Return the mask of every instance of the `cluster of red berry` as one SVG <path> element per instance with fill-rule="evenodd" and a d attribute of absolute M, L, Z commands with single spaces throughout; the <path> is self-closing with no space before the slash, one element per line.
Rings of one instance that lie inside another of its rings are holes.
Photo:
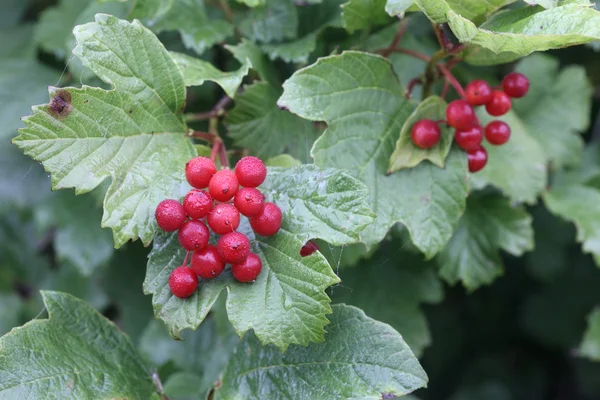
<path fill-rule="evenodd" d="M 156 208 L 155 217 L 160 228 L 168 232 L 178 231 L 178 239 L 181 246 L 189 252 L 193 252 L 191 259 L 191 268 L 187 266 L 187 255 L 183 265 L 173 270 L 169 279 L 169 285 L 173 294 L 180 298 L 186 298 L 193 294 L 198 286 L 198 279 L 212 279 L 220 275 L 227 264 L 231 264 L 231 270 L 235 279 L 241 282 L 250 282 L 256 279 L 262 268 L 262 262 L 259 256 L 250 252 L 250 242 L 247 236 L 236 231 L 240 223 L 240 214 L 249 218 L 251 226 L 255 233 L 264 236 L 271 236 L 279 231 L 282 219 L 282 213 L 279 207 L 273 203 L 266 202 L 262 193 L 256 188 L 265 180 L 267 172 L 265 164 L 257 157 L 244 157 L 236 165 L 234 171 L 227 169 L 217 171 L 214 161 L 205 157 L 196 157 L 186 164 L 185 172 L 188 183 L 194 188 L 185 195 L 182 205 L 178 200 L 169 199 L 163 200 Z M 206 223 L 215 234 L 221 235 L 216 246 L 209 244 L 210 233 Z"/>
<path fill-rule="evenodd" d="M 486 165 L 488 157 L 485 149 L 482 145 L 483 136 L 491 145 L 501 145 L 506 143 L 509 139 L 511 132 L 509 125 L 497 119 L 489 123 L 482 130 L 473 107 L 484 105 L 489 115 L 500 116 L 505 114 L 512 108 L 511 98 L 521 98 L 527 94 L 529 87 L 529 80 L 522 74 L 514 72 L 507 75 L 502 82 L 502 89 L 492 89 L 485 80 L 474 80 L 467 85 L 465 91 L 465 99 L 451 101 L 446 108 L 446 123 L 456 129 L 454 137 L 457 145 L 468 153 L 468 166 L 470 172 L 476 172 L 480 170 Z M 434 147 L 440 141 L 441 131 L 437 121 L 424 119 L 416 122 L 411 129 L 412 140 L 416 146 L 426 149 Z"/>

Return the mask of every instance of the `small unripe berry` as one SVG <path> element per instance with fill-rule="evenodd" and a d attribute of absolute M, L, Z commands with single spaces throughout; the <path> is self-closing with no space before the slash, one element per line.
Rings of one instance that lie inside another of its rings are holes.
<path fill-rule="evenodd" d="M 503 89 L 506 94 L 511 97 L 515 98 L 519 98 L 524 97 L 527 93 L 529 89 L 530 83 L 527 77 L 520 73 L 514 72 L 509 74 L 503 79 L 502 84 Z"/>
<path fill-rule="evenodd" d="M 509 140 L 511 132 L 509 125 L 504 122 L 499 120 L 495 120 L 486 125 L 485 130 L 485 136 L 488 142 L 493 145 L 500 145 L 504 144 Z"/>
<path fill-rule="evenodd" d="M 482 169 L 487 163 L 488 156 L 485 148 L 481 147 L 475 151 L 468 154 L 468 166 L 470 173 L 474 173 Z"/>
<path fill-rule="evenodd" d="M 192 186 L 199 189 L 206 188 L 214 174 L 217 172 L 214 162 L 210 159 L 206 157 L 195 157 L 186 163 L 185 172 L 187 181 Z"/>
<path fill-rule="evenodd" d="M 207 220 L 209 227 L 217 234 L 226 234 L 234 231 L 239 227 L 240 221 L 240 214 L 237 208 L 233 205 L 225 203 L 217 204 L 208 215 Z"/>
<path fill-rule="evenodd" d="M 172 271 L 168 281 L 171 292 L 178 298 L 186 298 L 192 295 L 196 290 L 198 286 L 198 280 L 196 275 L 191 269 L 186 266 L 179 266 Z"/>
<path fill-rule="evenodd" d="M 465 92 L 467 101 L 470 105 L 475 106 L 483 105 L 490 101 L 492 97 L 492 90 L 490 86 L 486 81 L 482 80 L 475 80 L 466 85 Z"/>
<path fill-rule="evenodd" d="M 185 212 L 190 218 L 195 219 L 200 219 L 205 217 L 209 213 L 213 206 L 211 197 L 206 191 L 197 189 L 193 189 L 187 193 L 183 201 L 183 205 Z"/>
<path fill-rule="evenodd" d="M 300 250 L 300 253 L 301 257 L 305 257 L 311 255 L 317 251 L 319 250 L 319 248 L 317 244 L 312 241 L 308 241 L 305 245 L 304 244 Z"/>
<path fill-rule="evenodd" d="M 439 141 L 441 136 L 441 131 L 438 125 L 433 120 L 423 119 L 418 121 L 412 126 L 411 131 L 411 137 L 414 144 L 419 147 L 425 149 L 431 148 L 435 146 Z"/>
<path fill-rule="evenodd" d="M 209 193 L 214 199 L 220 202 L 225 202 L 233 198 L 237 192 L 239 187 L 239 183 L 235 173 L 230 170 L 220 170 L 214 175 L 209 184 Z"/>
<path fill-rule="evenodd" d="M 506 114 L 511 108 L 511 99 L 504 91 L 494 90 L 492 94 L 492 99 L 486 105 L 486 110 L 490 115 L 495 116 L 500 116 Z"/>
<path fill-rule="evenodd" d="M 246 187 L 256 187 L 263 183 L 267 174 L 267 170 L 265 164 L 258 158 L 250 156 L 245 156 L 235 165 L 235 173 L 240 185 Z"/>
<path fill-rule="evenodd" d="M 256 215 L 263 209 L 265 201 L 263 194 L 259 190 L 255 188 L 242 188 L 237 193 L 234 198 L 234 206 L 238 209 L 240 213 L 248 217 L 252 217 Z"/>
<path fill-rule="evenodd" d="M 223 262 L 233 264 L 241 263 L 247 258 L 250 253 L 250 242 L 246 235 L 239 232 L 231 232 L 220 237 L 217 246 L 220 257 Z"/>
<path fill-rule="evenodd" d="M 196 220 L 190 220 L 183 224 L 178 233 L 178 239 L 181 246 L 188 251 L 194 251 L 202 249 L 206 247 L 208 243 L 210 235 L 207 227 L 203 222 Z"/>
<path fill-rule="evenodd" d="M 458 146 L 467 152 L 471 152 L 477 150 L 480 146 L 482 141 L 483 135 L 481 127 L 476 125 L 469 130 L 464 131 L 458 130 L 455 131 L 455 140 Z"/>
<path fill-rule="evenodd" d="M 446 111 L 446 115 L 448 124 L 457 129 L 462 130 L 470 130 L 475 123 L 475 113 L 473 109 L 466 100 L 454 100 L 448 104 Z"/>
<path fill-rule="evenodd" d="M 173 232 L 180 228 L 184 222 L 186 217 L 183 206 L 176 200 L 171 199 L 167 199 L 160 202 L 156 208 L 155 215 L 156 220 L 160 228 L 167 232 Z"/>
<path fill-rule="evenodd" d="M 251 226 L 255 233 L 264 236 L 271 236 L 277 233 L 281 227 L 282 217 L 282 213 L 279 207 L 273 203 L 267 202 L 260 213 L 250 219 Z"/>
<path fill-rule="evenodd" d="M 211 279 L 215 278 L 221 274 L 225 267 L 225 263 L 221 259 L 217 247 L 209 244 L 206 248 L 193 253 L 191 260 L 191 265 L 192 269 L 196 274 L 199 277 L 203 279 Z"/>
<path fill-rule="evenodd" d="M 253 253 L 250 253 L 245 261 L 232 265 L 231 270 L 234 278 L 240 282 L 250 282 L 255 281 L 262 269 L 262 262 L 259 256 Z"/>

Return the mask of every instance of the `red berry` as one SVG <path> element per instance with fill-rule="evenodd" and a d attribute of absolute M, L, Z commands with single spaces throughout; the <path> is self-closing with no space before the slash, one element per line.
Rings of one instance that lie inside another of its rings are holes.
<path fill-rule="evenodd" d="M 482 80 L 474 80 L 466 86 L 465 90 L 467 101 L 470 105 L 475 106 L 483 105 L 487 103 L 491 100 L 492 96 L 492 90 L 490 86 L 486 81 Z"/>
<path fill-rule="evenodd" d="M 265 203 L 262 211 L 254 217 L 250 219 L 250 224 L 253 230 L 258 234 L 264 236 L 271 236 L 277 233 L 281 227 L 282 217 L 282 213 L 279 207 L 272 202 Z"/>
<path fill-rule="evenodd" d="M 241 263 L 247 258 L 250 253 L 250 242 L 246 235 L 239 232 L 231 232 L 220 237 L 217 246 L 220 257 L 223 262 L 233 264 Z"/>
<path fill-rule="evenodd" d="M 240 214 L 238 210 L 234 205 L 224 203 L 222 204 L 217 204 L 208 215 L 207 220 L 209 227 L 217 234 L 226 234 L 234 231 L 239 227 L 240 219 Z"/>
<path fill-rule="evenodd" d="M 171 291 L 176 297 L 181 298 L 186 298 L 192 295 L 196 290 L 198 286 L 198 279 L 195 273 L 191 269 L 186 266 L 179 266 L 172 271 L 169 280 L 169 286 Z"/>
<path fill-rule="evenodd" d="M 235 173 L 240 184 L 245 187 L 256 187 L 263 183 L 266 177 L 267 171 L 265 164 L 258 158 L 250 156 L 245 156 L 235 165 Z"/>
<path fill-rule="evenodd" d="M 475 151 L 468 154 L 468 167 L 470 172 L 473 173 L 478 171 L 482 169 L 487 163 L 487 159 L 488 157 L 485 148 L 481 146 L 480 148 Z"/>
<path fill-rule="evenodd" d="M 214 199 L 221 202 L 225 202 L 233 198 L 237 192 L 239 187 L 239 183 L 235 173 L 230 170 L 220 170 L 214 175 L 209 184 L 209 193 Z"/>
<path fill-rule="evenodd" d="M 441 136 L 441 132 L 439 127 L 434 121 L 426 119 L 417 121 L 412 127 L 411 130 L 411 137 L 414 144 L 419 147 L 425 149 L 431 148 L 435 146 L 439 141 Z"/>
<path fill-rule="evenodd" d="M 209 245 L 204 249 L 194 252 L 191 259 L 191 267 L 197 276 L 203 279 L 213 279 L 220 275 L 226 265 L 221 259 L 217 247 Z"/>
<path fill-rule="evenodd" d="M 475 125 L 469 130 L 464 131 L 458 130 L 455 131 L 455 140 L 458 146 L 467 152 L 471 152 L 477 150 L 480 146 L 482 141 L 483 135 L 482 130 L 480 126 Z"/>
<path fill-rule="evenodd" d="M 233 264 L 231 269 L 233 274 L 234 278 L 240 282 L 251 282 L 255 280 L 261 272 L 262 266 L 262 262 L 259 256 L 251 252 L 246 259 L 246 260 L 240 263 Z"/>
<path fill-rule="evenodd" d="M 185 172 L 187 181 L 192 186 L 199 189 L 206 188 L 214 174 L 217 172 L 214 162 L 210 159 L 206 157 L 195 157 L 186 163 Z"/>
<path fill-rule="evenodd" d="M 447 120 L 448 124 L 459 130 L 469 130 L 475 123 L 476 119 L 474 110 L 468 102 L 464 100 L 454 100 L 447 106 L 446 113 Z"/>
<path fill-rule="evenodd" d="M 202 249 L 206 247 L 208 243 L 210 235 L 207 227 L 203 222 L 196 220 L 190 220 L 183 224 L 178 233 L 178 239 L 181 246 L 188 251 L 194 251 Z"/>
<path fill-rule="evenodd" d="M 314 253 L 319 250 L 319 248 L 317 244 L 312 241 L 308 241 L 305 245 L 304 244 L 300 250 L 300 253 L 301 257 L 305 257 L 310 255 Z"/>
<path fill-rule="evenodd" d="M 254 188 L 242 188 L 237 193 L 234 198 L 234 206 L 238 209 L 240 213 L 248 217 L 251 217 L 256 215 L 263 209 L 265 200 L 263 195 L 258 189 Z"/>
<path fill-rule="evenodd" d="M 178 230 L 184 222 L 186 218 L 184 208 L 177 200 L 167 199 L 160 202 L 156 208 L 155 215 L 156 220 L 160 228 L 167 232 L 172 232 Z"/>
<path fill-rule="evenodd" d="M 503 89 L 506 94 L 511 97 L 515 98 L 519 98 L 524 97 L 527 93 L 529 89 L 530 83 L 527 77 L 520 73 L 514 72 L 509 74 L 503 79 L 502 84 Z"/>
<path fill-rule="evenodd" d="M 485 128 L 485 136 L 488 142 L 493 145 L 501 145 L 505 143 L 509 140 L 511 132 L 509 125 L 504 122 L 499 120 L 496 120 L 489 123 Z"/>
<path fill-rule="evenodd" d="M 494 90 L 492 94 L 492 99 L 485 106 L 488 113 L 493 116 L 500 116 L 506 114 L 511 108 L 511 100 L 509 96 L 505 92 L 498 90 Z"/>
<path fill-rule="evenodd" d="M 186 214 L 191 218 L 194 219 L 199 219 L 205 217 L 211 210 L 213 205 L 211 196 L 207 192 L 203 190 L 193 189 L 187 193 L 182 204 Z"/>

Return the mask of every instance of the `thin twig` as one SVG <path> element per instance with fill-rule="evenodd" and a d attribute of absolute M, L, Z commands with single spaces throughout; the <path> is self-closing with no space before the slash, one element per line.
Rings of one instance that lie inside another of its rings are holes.
<path fill-rule="evenodd" d="M 219 148 L 219 156 L 220 162 L 222 167 L 227 168 L 229 168 L 229 163 L 226 149 L 225 145 L 221 140 Z"/>
<path fill-rule="evenodd" d="M 188 260 L 190 253 L 190 251 L 187 251 L 186 254 L 183 264 L 182 264 L 183 266 L 187 266 Z"/>
<path fill-rule="evenodd" d="M 444 79 L 443 90 L 442 88 L 441 98 L 444 99 L 445 99 L 449 88 L 449 83 L 447 79 Z"/>
<path fill-rule="evenodd" d="M 218 138 L 217 136 L 212 133 L 200 131 L 194 131 L 189 134 L 193 137 L 204 140 L 209 143 L 214 143 Z"/>
<path fill-rule="evenodd" d="M 466 97 L 464 90 L 460 84 L 452 74 L 444 65 L 438 64 L 437 67 L 438 69 L 442 74 L 448 82 L 456 91 L 462 99 L 465 99 Z"/>
<path fill-rule="evenodd" d="M 216 161 L 216 157 L 217 155 L 222 142 L 221 141 L 220 139 L 213 142 L 210 158 L 214 163 Z"/>
<path fill-rule="evenodd" d="M 410 49 L 402 48 L 394 48 L 396 49 L 391 49 L 391 52 L 401 53 L 406 54 L 411 56 L 423 60 L 421 61 L 430 62 L 432 58 L 424 54 Z"/>
<path fill-rule="evenodd" d="M 225 14 L 227 20 L 231 23 L 233 23 L 233 13 L 228 3 L 228 0 L 219 0 L 219 3 L 221 8 Z"/>
<path fill-rule="evenodd" d="M 406 31 L 407 25 L 408 20 L 404 19 L 400 24 L 398 31 L 394 37 L 392 42 L 389 47 L 382 52 L 383 57 L 388 57 L 396 47 L 397 47 L 403 36 Z"/>
<path fill-rule="evenodd" d="M 414 87 L 423 83 L 422 81 L 422 77 L 417 77 L 419 78 L 415 78 L 411 79 L 407 85 L 407 88 L 405 92 L 405 98 L 406 96 L 409 100 L 411 98 L 411 94 L 414 89 Z"/>
<path fill-rule="evenodd" d="M 228 96 L 223 96 L 215 105 L 212 110 L 203 112 L 195 113 L 189 113 L 184 115 L 186 122 L 201 121 L 210 120 L 211 118 L 223 116 L 226 112 L 225 109 L 232 103 L 232 99 Z"/>

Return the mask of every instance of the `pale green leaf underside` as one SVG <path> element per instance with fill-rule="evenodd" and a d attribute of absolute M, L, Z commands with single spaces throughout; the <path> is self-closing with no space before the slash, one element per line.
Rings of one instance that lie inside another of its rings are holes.
<path fill-rule="evenodd" d="M 197 292 L 185 300 L 173 297 L 168 285 L 168 279 L 171 271 L 182 263 L 186 253 L 180 246 L 175 235 L 159 234 L 154 241 L 154 248 L 150 255 L 144 287 L 145 294 L 153 294 L 153 304 L 156 316 L 166 323 L 174 337 L 179 337 L 180 331 L 187 328 L 194 329 L 201 323 L 223 289 L 228 290 L 227 309 L 229 318 L 237 333 L 241 336 L 252 328 L 262 343 L 274 344 L 283 351 L 291 344 L 305 345 L 323 340 L 324 327 L 328 322 L 326 316 L 331 310 L 325 288 L 339 281 L 324 257 L 317 253 L 310 257 L 300 257 L 299 251 L 304 242 L 282 228 L 277 235 L 267 238 L 257 238 L 252 241 L 253 250 L 261 257 L 263 264 L 262 272 L 255 282 L 247 284 L 234 281 L 229 268 L 213 281 L 202 281 Z"/>
<path fill-rule="evenodd" d="M 391 16 L 398 16 L 403 17 L 405 12 L 412 6 L 415 0 L 387 0 L 385 7 L 385 11 Z"/>
<path fill-rule="evenodd" d="M 467 202 L 467 209 L 461 220 L 458 228 L 446 248 L 437 258 L 440 265 L 440 274 L 448 283 L 454 284 L 460 280 L 468 290 L 473 290 L 483 285 L 491 283 L 495 278 L 503 273 L 503 266 L 499 251 L 501 249 L 515 256 L 521 256 L 524 252 L 533 249 L 533 239 L 532 218 L 523 207 L 512 207 L 507 199 L 496 196 L 470 196 Z"/>
<path fill-rule="evenodd" d="M 183 54 L 174 52 L 169 53 L 182 72 L 186 86 L 197 86 L 201 85 L 207 80 L 217 83 L 225 92 L 229 96 L 233 98 L 242 82 L 243 78 L 247 75 L 251 65 L 248 59 L 242 64 L 238 70 L 230 72 L 223 72 L 214 67 L 211 63 L 204 61 L 200 59 Z"/>
<path fill-rule="evenodd" d="M 92 306 L 68 294 L 57 292 L 43 292 L 42 296 L 50 318 L 43 320 L 34 320 L 0 338 L 0 398 L 9 399 L 23 399 L 27 398 L 52 399 L 83 398 L 106 399 L 124 398 L 144 400 L 149 398 L 154 391 L 150 373 L 128 338 L 111 322 L 94 310 Z"/>
<path fill-rule="evenodd" d="M 600 308 L 596 308 L 592 313 L 590 313 L 587 319 L 588 325 L 579 348 L 579 354 L 582 356 L 595 361 L 600 361 Z"/>
<path fill-rule="evenodd" d="M 401 335 L 388 325 L 369 318 L 359 308 L 335 304 L 325 342 L 304 347 L 292 346 L 283 354 L 273 346 L 262 347 L 254 335 L 248 334 L 238 346 L 223 375 L 220 388 L 215 392 L 215 400 L 246 399 L 381 399 L 383 394 L 391 397 L 402 396 L 426 385 L 428 378 L 418 361 L 404 341 Z"/>
<path fill-rule="evenodd" d="M 284 215 L 284 228 L 304 240 L 319 238 L 333 245 L 341 245 L 359 242 L 359 233 L 368 225 L 373 222 L 374 216 L 367 203 L 368 193 L 366 186 L 361 182 L 339 170 L 333 169 L 320 169 L 313 165 L 304 165 L 293 168 L 269 168 L 266 181 L 259 187 L 268 200 L 272 201 L 280 207 Z"/>
<path fill-rule="evenodd" d="M 313 65 L 298 71 L 284 84 L 284 93 L 278 104 L 307 119 L 328 122 L 328 129 L 315 143 L 311 152 L 317 166 L 340 168 L 365 183 L 369 190 L 369 204 L 377 216 L 374 222 L 361 232 L 361 241 L 370 246 L 382 240 L 391 226 L 397 222 L 402 222 L 409 229 L 413 241 L 429 258 L 441 250 L 449 239 L 464 209 L 467 192 L 466 175 L 466 157 L 461 151 L 451 151 L 446 161 L 446 169 L 441 169 L 430 163 L 423 163 L 414 168 L 405 170 L 386 176 L 387 167 L 401 128 L 414 108 L 404 97 L 404 91 L 392 71 L 390 63 L 381 57 L 365 53 L 346 51 L 342 55 L 323 58 Z"/>
<path fill-rule="evenodd" d="M 429 160 L 440 168 L 444 168 L 444 163 L 453 142 L 453 130 L 443 124 L 439 125 L 442 132 L 441 138 L 438 144 L 430 149 L 423 149 L 415 145 L 411 137 L 411 127 L 418 121 L 424 119 L 428 119 L 436 121 L 445 119 L 445 112 L 447 104 L 444 100 L 437 96 L 430 96 L 418 105 L 414 112 L 408 118 L 403 125 L 395 149 L 390 158 L 388 173 L 392 173 L 404 168 L 412 168 L 425 160 Z"/>
<path fill-rule="evenodd" d="M 113 179 L 104 199 L 103 226 L 113 228 L 116 248 L 139 236 L 146 245 L 152 240 L 156 228 L 153 216 L 155 205 L 165 198 L 181 195 L 184 165 L 194 154 L 193 146 L 186 136 L 181 114 L 185 99 L 185 87 L 181 73 L 158 39 L 138 22 L 129 23 L 107 15 L 97 14 L 96 22 L 76 27 L 75 33 L 78 44 L 74 51 L 84 64 L 106 82 L 114 85 L 116 89 L 108 91 L 93 87 L 50 89 L 51 100 L 64 107 L 59 114 L 47 105 L 35 106 L 33 115 L 24 119 L 27 126 L 14 141 L 25 153 L 42 162 L 46 170 L 51 173 L 53 189 L 74 188 L 80 193 L 92 190 L 107 178 Z"/>

